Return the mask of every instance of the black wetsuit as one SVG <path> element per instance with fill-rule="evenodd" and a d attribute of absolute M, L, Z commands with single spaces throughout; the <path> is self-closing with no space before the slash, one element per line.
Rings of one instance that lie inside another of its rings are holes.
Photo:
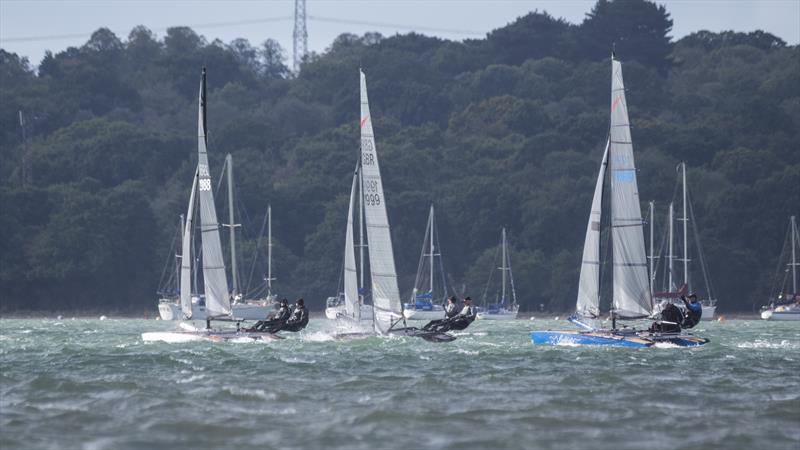
<path fill-rule="evenodd" d="M 291 316 L 279 330 L 282 331 L 296 332 L 304 329 L 307 325 L 309 320 L 308 313 L 307 309 L 303 306 L 297 306 L 294 310 Z"/>
<path fill-rule="evenodd" d="M 279 310 L 267 320 L 259 321 L 247 331 L 266 332 L 275 332 L 271 329 L 281 326 L 286 322 L 290 315 L 290 312 L 288 306 L 281 306 Z"/>
<path fill-rule="evenodd" d="M 681 324 L 683 328 L 691 328 L 695 326 L 700 322 L 702 315 L 702 305 L 696 301 L 693 303 L 689 301 L 684 297 L 681 297 L 686 307 L 685 317 L 683 319 L 682 324 Z"/>
<path fill-rule="evenodd" d="M 444 332 L 452 330 L 465 330 L 476 318 L 475 308 L 469 304 L 469 306 L 465 305 L 461 312 L 451 318 L 444 320 L 439 324 L 428 329 L 431 331 Z"/>
<path fill-rule="evenodd" d="M 456 316 L 459 312 L 455 303 L 448 303 L 444 309 L 445 315 L 444 319 L 437 319 L 431 321 L 422 328 L 425 330 L 429 330 L 443 323 Z"/>
<path fill-rule="evenodd" d="M 656 332 L 673 333 L 679 333 L 681 330 L 681 324 L 683 321 L 683 315 L 678 307 L 671 303 L 668 303 L 661 312 L 660 317 L 660 321 L 654 322 L 650 328 L 650 331 Z M 670 323 L 664 323 L 666 322 L 672 322 Z"/>

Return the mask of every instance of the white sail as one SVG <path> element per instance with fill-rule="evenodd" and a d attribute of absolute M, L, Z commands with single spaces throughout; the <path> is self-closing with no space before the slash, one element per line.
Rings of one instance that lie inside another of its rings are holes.
<path fill-rule="evenodd" d="M 205 291 L 206 313 L 208 318 L 231 316 L 231 308 L 225 269 L 220 240 L 219 228 L 212 189 L 207 151 L 206 104 L 206 74 L 204 68 L 200 90 L 199 101 L 198 132 L 198 186 L 202 247 L 202 261 Z"/>
<path fill-rule="evenodd" d="M 192 318 L 192 306 L 191 299 L 192 295 L 191 288 L 192 266 L 193 255 L 191 253 L 194 216 L 194 210 L 198 179 L 198 175 L 196 170 L 193 181 L 182 238 L 181 266 L 180 287 L 180 301 L 184 320 L 188 320 Z"/>
<path fill-rule="evenodd" d="M 355 257 L 353 225 L 354 212 L 356 201 L 356 193 L 359 176 L 358 168 L 357 167 L 353 177 L 351 189 L 347 221 L 344 261 L 344 285 L 345 307 L 347 316 L 356 320 L 360 320 L 360 307 L 358 293 L 358 288 L 357 271 Z"/>
<path fill-rule="evenodd" d="M 386 334 L 391 326 L 392 321 L 402 317 L 402 306 L 399 294 L 390 230 L 376 149 L 372 123 L 369 108 L 365 75 L 360 71 L 360 93 L 361 113 L 360 118 L 361 140 L 361 162 L 363 182 L 362 192 L 369 249 L 369 257 L 373 304 L 375 315 L 374 326 L 377 333 Z"/>
<path fill-rule="evenodd" d="M 595 188 L 585 237 L 582 262 L 580 274 L 576 310 L 579 315 L 593 318 L 599 316 L 600 261 L 600 242 L 602 211 L 602 204 L 603 188 L 607 166 L 609 147 L 610 143 L 607 141 Z"/>
<path fill-rule="evenodd" d="M 643 228 L 633 152 L 622 73 L 621 63 L 612 58 L 612 81 L 609 159 L 611 180 L 611 217 L 613 248 L 613 306 L 616 317 L 629 318 L 648 316 L 652 308 L 647 271 L 647 262 L 644 243 Z"/>

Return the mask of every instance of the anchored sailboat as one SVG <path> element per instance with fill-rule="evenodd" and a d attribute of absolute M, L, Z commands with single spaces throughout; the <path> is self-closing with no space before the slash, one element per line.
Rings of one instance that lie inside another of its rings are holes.
<path fill-rule="evenodd" d="M 682 223 L 682 257 L 676 257 L 674 250 L 674 227 L 675 215 L 673 202 L 669 203 L 667 239 L 666 272 L 664 279 L 666 285 L 662 292 L 653 292 L 654 304 L 661 300 L 666 300 L 673 303 L 681 309 L 685 309 L 684 303 L 678 300 L 681 296 L 686 295 L 690 292 L 694 292 L 692 288 L 691 265 L 689 234 L 689 223 L 691 222 L 692 233 L 695 243 L 694 247 L 698 256 L 705 286 L 705 298 L 701 301 L 702 307 L 702 320 L 713 320 L 716 309 L 716 302 L 702 248 L 687 185 L 686 165 L 683 161 L 679 166 L 679 178 L 678 183 L 681 187 L 682 197 L 682 217 L 676 219 Z M 653 254 L 653 242 L 654 202 L 650 202 L 650 271 L 651 287 L 655 285 L 657 271 L 653 262 L 660 257 Z M 676 260 L 682 262 L 681 280 L 674 266 Z"/>
<path fill-rule="evenodd" d="M 781 253 L 777 281 L 781 272 L 784 274 L 779 286 L 776 290 L 777 282 L 774 286 L 769 305 L 763 308 L 761 318 L 765 320 L 792 321 L 800 321 L 800 292 L 798 292 L 798 269 L 799 264 L 797 259 L 798 249 L 800 249 L 800 236 L 797 225 L 796 216 L 791 216 L 788 234 L 784 242 L 783 249 Z M 782 270 L 780 266 L 785 259 L 787 240 L 790 246 L 790 260 Z M 791 292 L 789 288 L 788 277 L 791 277 Z"/>
<path fill-rule="evenodd" d="M 487 288 L 484 292 L 484 310 L 477 313 L 477 319 L 486 320 L 512 320 L 517 317 L 519 306 L 517 302 L 510 259 L 510 255 L 507 248 L 506 231 L 504 226 L 501 235 L 501 267 L 496 268 L 501 272 L 501 288 L 500 297 L 493 303 L 489 303 L 486 295 L 488 291 L 489 283 L 487 283 Z M 508 297 L 509 290 L 511 295 L 510 300 Z"/>
<path fill-rule="evenodd" d="M 198 164 L 193 181 L 182 240 L 181 277 L 181 290 L 180 295 L 181 319 L 185 321 L 200 319 L 194 315 L 191 284 L 192 274 L 192 262 L 191 251 L 193 239 L 195 208 L 195 202 L 199 205 L 200 227 L 202 250 L 202 268 L 205 299 L 204 318 L 207 330 L 201 331 L 188 325 L 183 326 L 186 331 L 143 333 L 142 338 L 146 341 L 182 341 L 207 339 L 214 340 L 225 340 L 238 338 L 261 339 L 274 339 L 275 337 L 267 333 L 241 333 L 237 331 L 217 332 L 211 330 L 211 320 L 240 322 L 244 319 L 235 317 L 231 305 L 231 295 L 228 290 L 228 284 L 222 251 L 209 167 L 207 147 L 206 88 L 206 72 L 203 68 L 199 99 L 198 132 Z"/>
<path fill-rule="evenodd" d="M 442 319 L 444 315 L 443 305 L 448 293 L 445 272 L 435 222 L 434 205 L 431 204 L 418 268 L 410 302 L 405 304 L 403 312 L 407 320 L 429 320 Z M 437 257 L 439 262 L 440 296 L 436 296 L 436 270 L 437 266 L 435 262 Z M 421 286 L 427 281 L 427 286 Z"/>
<path fill-rule="evenodd" d="M 695 346 L 704 344 L 707 340 L 684 334 L 653 333 L 631 329 L 616 329 L 617 319 L 637 319 L 649 316 L 652 310 L 652 301 L 644 243 L 643 224 L 640 207 L 634 159 L 622 73 L 621 63 L 612 56 L 611 117 L 609 135 L 596 184 L 586 233 L 576 307 L 576 315 L 586 318 L 597 318 L 600 313 L 600 237 L 604 181 L 607 175 L 610 181 L 611 225 L 613 269 L 612 329 L 596 329 L 576 316 L 569 319 L 583 331 L 531 331 L 531 338 L 534 344 L 607 345 L 619 346 L 648 347 L 661 341 L 680 346 Z"/>

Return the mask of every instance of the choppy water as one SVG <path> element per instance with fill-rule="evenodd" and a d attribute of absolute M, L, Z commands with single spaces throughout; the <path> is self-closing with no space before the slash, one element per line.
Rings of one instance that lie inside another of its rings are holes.
<path fill-rule="evenodd" d="M 696 332 L 713 340 L 700 349 L 652 348 L 533 347 L 527 335 L 531 329 L 572 327 L 555 321 L 476 322 L 453 343 L 431 344 L 417 338 L 371 338 L 346 342 L 330 340 L 331 323 L 316 317 L 305 333 L 269 343 L 226 343 L 144 344 L 140 332 L 174 329 L 174 323 L 138 320 L 0 320 L 0 448 L 327 448 L 367 449 L 378 448 L 657 448 L 800 449 L 800 324 L 751 321 L 703 323 Z"/>

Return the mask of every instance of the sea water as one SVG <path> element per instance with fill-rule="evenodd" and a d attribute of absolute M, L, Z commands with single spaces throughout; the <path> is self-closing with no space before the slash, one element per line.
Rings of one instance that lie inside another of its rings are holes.
<path fill-rule="evenodd" d="M 332 339 L 334 323 L 315 316 L 306 331 L 269 343 L 143 343 L 141 332 L 175 330 L 175 322 L 135 320 L 0 320 L 0 449 L 24 448 L 314 448 L 339 449 L 427 448 L 702 449 L 800 449 L 800 324 L 758 321 L 702 322 L 694 331 L 712 342 L 701 348 L 548 347 L 531 345 L 529 330 L 574 328 L 564 321 L 476 321 L 452 343 L 430 343 L 418 338 L 368 338 L 344 341 Z"/>

